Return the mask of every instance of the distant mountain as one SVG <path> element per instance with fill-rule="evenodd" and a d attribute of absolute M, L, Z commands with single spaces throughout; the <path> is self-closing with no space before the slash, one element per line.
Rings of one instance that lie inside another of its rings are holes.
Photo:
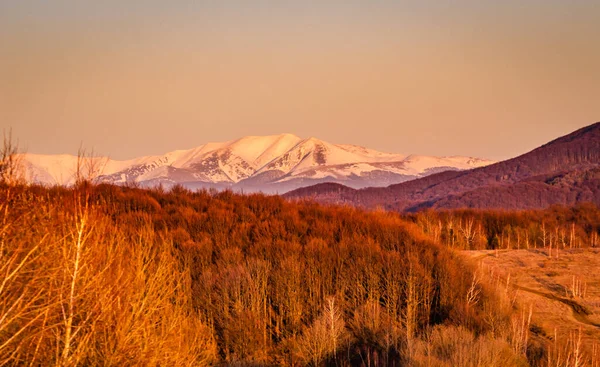
<path fill-rule="evenodd" d="M 289 198 L 308 198 L 325 203 L 348 204 L 369 208 L 381 207 L 392 210 L 405 211 L 414 211 L 429 208 L 492 208 L 515 209 L 543 208 L 555 204 L 571 205 L 580 202 L 593 202 L 600 205 L 600 122 L 553 141 L 519 157 L 487 166 L 459 172 L 443 172 L 415 180 L 382 188 L 366 188 L 357 190 L 337 184 L 319 185 L 298 189 L 285 195 Z"/>
<path fill-rule="evenodd" d="M 191 188 L 230 188 L 235 190 L 260 191 L 271 193 L 281 193 L 301 187 L 323 182 L 337 182 L 354 188 L 387 186 L 447 170 L 461 170 L 488 165 L 491 161 L 469 157 L 437 157 L 384 153 L 358 146 L 333 144 L 314 138 L 303 139 L 291 134 L 271 136 L 250 136 L 222 143 L 209 143 L 192 149 L 175 151 L 159 156 L 151 156 L 122 161 L 98 158 L 97 162 L 103 167 L 99 181 L 117 184 L 135 183 L 144 186 L 162 185 L 168 187 L 178 184 Z M 69 185 L 73 183 L 78 157 L 67 155 L 48 155 L 26 154 L 24 159 L 30 181 L 45 184 Z"/>

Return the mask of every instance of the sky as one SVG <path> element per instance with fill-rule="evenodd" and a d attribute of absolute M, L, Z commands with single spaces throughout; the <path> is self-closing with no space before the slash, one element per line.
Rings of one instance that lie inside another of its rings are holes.
<path fill-rule="evenodd" d="M 146 1 L 0 0 L 0 130 L 11 129 L 23 149 L 31 153 L 76 153 L 80 145 L 117 160 L 195 147 L 210 141 L 226 141 L 249 135 L 292 133 L 302 137 L 315 137 L 334 143 L 354 144 L 394 153 L 438 155 L 465 155 L 500 160 L 522 154 L 557 137 L 600 120 L 600 2 L 596 0 L 436 0 L 304 1 L 196 0 Z"/>

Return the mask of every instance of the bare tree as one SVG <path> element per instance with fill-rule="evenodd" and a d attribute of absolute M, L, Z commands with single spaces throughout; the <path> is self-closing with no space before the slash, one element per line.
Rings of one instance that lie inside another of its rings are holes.
<path fill-rule="evenodd" d="M 329 336 L 330 350 L 335 354 L 338 349 L 339 345 L 344 333 L 344 322 L 341 313 L 335 304 L 335 297 L 329 297 L 326 301 L 325 309 L 326 321 Z"/>
<path fill-rule="evenodd" d="M 462 220 L 459 223 L 459 229 L 464 238 L 466 245 L 466 249 L 472 249 L 472 246 L 477 234 L 477 230 L 474 225 L 474 218 L 469 218 L 464 221 L 464 224 Z"/>
<path fill-rule="evenodd" d="M 529 339 L 529 335 L 532 315 L 533 313 L 533 305 L 530 305 L 528 313 L 524 310 L 522 310 L 521 314 L 513 316 L 511 324 L 512 328 L 511 342 L 514 352 L 520 354 L 526 355 Z"/>
<path fill-rule="evenodd" d="M 404 283 L 405 290 L 404 288 L 406 307 L 403 313 L 403 318 L 406 334 L 406 338 L 408 345 L 408 350 L 409 356 L 412 354 L 414 341 L 418 326 L 419 309 L 423 302 L 422 291 L 422 285 L 418 277 L 413 268 L 412 264 L 409 265 L 409 270 Z"/>
<path fill-rule="evenodd" d="M 322 314 L 306 331 L 298 343 L 298 349 L 300 357 L 306 362 L 316 366 L 322 362 L 326 357 L 334 356 L 338 348 L 342 343 L 345 335 L 345 324 L 340 311 L 335 304 L 335 297 L 329 297 L 326 301 Z"/>
<path fill-rule="evenodd" d="M 583 281 L 581 277 L 573 275 L 570 290 L 571 296 L 574 298 L 584 298 L 586 297 L 587 289 L 587 282 Z"/>
<path fill-rule="evenodd" d="M 478 270 L 473 273 L 473 277 L 471 285 L 468 290 L 466 298 L 467 306 L 471 307 L 477 304 L 479 300 L 479 297 L 481 293 L 481 286 L 480 288 L 481 280 L 481 274 Z"/>
<path fill-rule="evenodd" d="M 3 136 L 3 144 L 0 148 L 0 182 L 10 185 L 15 185 L 24 182 L 24 175 L 22 161 L 22 155 L 19 154 L 18 142 L 15 142 L 12 137 L 12 130 L 8 130 L 8 134 L 5 130 Z"/>
<path fill-rule="evenodd" d="M 446 225 L 449 237 L 450 237 L 450 245 L 453 249 L 454 248 L 455 242 L 455 229 L 454 231 L 455 224 L 455 220 L 453 215 L 449 215 L 447 219 Z"/>
<path fill-rule="evenodd" d="M 74 181 L 77 186 L 86 182 L 91 183 L 95 183 L 102 174 L 108 161 L 108 158 L 99 157 L 95 153 L 93 149 L 89 152 L 82 146 L 78 150 L 77 159 L 74 176 Z"/>
<path fill-rule="evenodd" d="M 545 222 L 542 222 L 541 231 L 542 247 L 544 248 L 546 247 L 547 239 L 547 232 Z"/>

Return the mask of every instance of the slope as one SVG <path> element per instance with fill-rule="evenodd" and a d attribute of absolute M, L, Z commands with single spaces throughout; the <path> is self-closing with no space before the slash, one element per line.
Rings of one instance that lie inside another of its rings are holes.
<path fill-rule="evenodd" d="M 409 211 L 430 207 L 443 208 L 469 207 L 486 208 L 539 208 L 554 204 L 570 204 L 583 201 L 599 202 L 598 168 L 600 164 L 600 123 L 596 123 L 555 140 L 521 156 L 485 167 L 459 172 L 444 172 L 416 180 L 383 188 L 368 188 L 361 190 L 340 189 L 339 187 L 323 186 L 308 187 L 289 193 L 286 197 L 293 198 L 309 197 L 319 201 L 333 203 L 347 203 L 364 207 L 372 207 L 382 206 L 389 209 Z"/>

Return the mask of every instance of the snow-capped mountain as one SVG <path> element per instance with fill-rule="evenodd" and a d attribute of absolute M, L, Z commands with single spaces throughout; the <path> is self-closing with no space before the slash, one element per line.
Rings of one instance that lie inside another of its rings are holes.
<path fill-rule="evenodd" d="M 173 151 L 160 156 L 150 156 L 121 161 L 104 158 L 95 158 L 96 166 L 100 168 L 99 181 L 118 184 L 135 183 L 145 186 L 163 185 L 167 187 L 178 184 L 191 188 L 229 188 L 250 191 L 277 192 L 281 193 L 300 187 L 323 182 L 337 182 L 356 188 L 371 186 L 386 186 L 446 170 L 461 170 L 490 165 L 491 161 L 468 157 L 435 157 L 384 153 L 358 146 L 333 144 L 314 138 L 303 139 L 291 134 L 269 136 L 250 136 L 222 143 L 209 143 L 192 149 Z M 73 183 L 77 164 L 77 157 L 69 155 L 50 155 L 24 154 L 26 177 L 32 182 L 50 185 L 68 185 Z"/>

